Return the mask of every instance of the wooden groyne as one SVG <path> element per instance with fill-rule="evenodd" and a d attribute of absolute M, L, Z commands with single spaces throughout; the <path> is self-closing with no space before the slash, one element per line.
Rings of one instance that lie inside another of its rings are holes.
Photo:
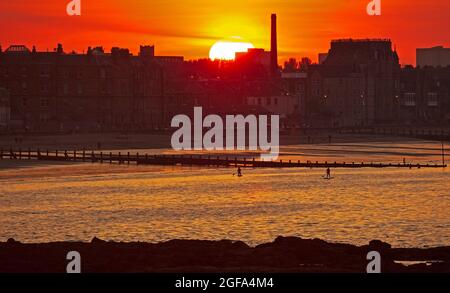
<path fill-rule="evenodd" d="M 265 168 L 369 168 L 446 168 L 448 165 L 438 164 L 424 164 L 386 163 L 330 162 L 295 161 L 291 160 L 285 161 L 282 160 L 269 162 L 237 157 L 231 157 L 204 155 L 154 155 L 125 152 L 127 153 L 119 152 L 114 153 L 110 152 L 86 151 L 56 151 L 8 150 L 0 149 L 0 160 L 33 160 L 63 162 L 87 162 L 98 163 L 121 164 L 153 165 L 172 166 L 194 166 L 217 167 L 234 167 Z"/>

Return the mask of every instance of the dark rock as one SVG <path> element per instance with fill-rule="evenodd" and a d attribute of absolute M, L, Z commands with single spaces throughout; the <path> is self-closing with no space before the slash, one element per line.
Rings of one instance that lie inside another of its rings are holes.
<path fill-rule="evenodd" d="M 374 251 L 382 252 L 388 250 L 389 250 L 393 247 L 390 244 L 379 240 L 371 240 L 369 244 L 369 249 L 370 249 Z"/>
<path fill-rule="evenodd" d="M 107 242 L 96 237 L 95 237 L 91 240 L 91 244 L 103 244 L 107 243 Z"/>
<path fill-rule="evenodd" d="M 13 238 L 9 238 L 6 243 L 10 245 L 22 244 L 20 243 L 22 242 L 17 241 Z"/>
<path fill-rule="evenodd" d="M 0 258 L 2 262 L 0 272 L 63 272 L 66 265 L 65 252 L 73 250 L 80 251 L 84 257 L 84 272 L 109 272 L 113 273 L 124 272 L 173 272 L 178 273 L 201 272 L 299 272 L 347 272 L 364 273 L 368 262 L 366 258 L 368 250 L 375 250 L 383 253 L 382 268 L 383 272 L 450 272 L 449 260 L 450 256 L 450 247 L 428 248 L 417 249 L 412 248 L 394 249 L 387 243 L 375 240 L 368 245 L 361 247 L 348 244 L 329 243 L 319 239 L 304 239 L 293 237 L 279 237 L 273 242 L 252 247 L 240 241 L 228 241 L 174 240 L 162 243 L 121 243 L 107 242 L 95 237 L 90 244 L 82 243 L 63 243 L 21 244 L 13 239 L 9 239 L 7 243 L 0 243 Z M 421 260 L 419 259 L 444 261 L 430 266 L 419 265 L 409 268 L 393 262 L 393 260 Z"/>

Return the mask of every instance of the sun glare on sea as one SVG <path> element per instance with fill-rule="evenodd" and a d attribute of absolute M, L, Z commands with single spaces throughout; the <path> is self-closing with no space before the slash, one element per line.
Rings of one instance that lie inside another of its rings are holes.
<path fill-rule="evenodd" d="M 222 40 L 216 42 L 211 48 L 209 54 L 209 58 L 212 60 L 235 60 L 235 54 L 239 52 L 247 52 L 247 50 L 254 47 L 254 45 L 248 42 L 236 41 L 228 41 Z"/>

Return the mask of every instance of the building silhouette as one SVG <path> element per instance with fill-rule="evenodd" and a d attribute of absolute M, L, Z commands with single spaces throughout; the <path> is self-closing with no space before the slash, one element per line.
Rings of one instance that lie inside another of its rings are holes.
<path fill-rule="evenodd" d="M 310 124 L 328 127 L 367 126 L 385 123 L 391 123 L 397 120 L 397 115 L 395 105 L 395 98 L 399 93 L 400 64 L 396 51 L 392 49 L 391 41 L 382 39 L 365 39 L 361 40 L 345 39 L 332 41 L 327 58 L 320 65 L 311 65 L 308 71 L 308 86 L 307 109 L 308 119 Z"/>
<path fill-rule="evenodd" d="M 400 79 L 401 93 L 397 99 L 399 120 L 404 124 L 411 125 L 448 125 L 450 121 L 450 66 L 446 67 L 439 67 L 435 68 L 430 66 L 422 67 L 417 67 L 407 66 L 401 69 L 401 81 Z"/>
<path fill-rule="evenodd" d="M 9 92 L 5 89 L 4 88 L 0 88 L 0 130 L 5 130 L 9 129 L 10 125 L 10 112 L 11 114 L 10 103 Z"/>
<path fill-rule="evenodd" d="M 140 46 L 139 53 L 133 56 L 128 49 L 113 47 L 109 53 L 101 47 L 88 48 L 86 53 L 66 53 L 61 44 L 51 52 L 42 52 L 19 45 L 10 46 L 5 52 L 0 48 L 0 131 L 32 132 L 115 131 L 157 131 L 170 129 L 171 120 L 175 115 L 192 113 L 195 106 L 203 107 L 205 114 L 217 114 L 223 116 L 230 114 L 276 114 L 281 117 L 281 128 L 316 127 L 336 128 L 345 127 L 369 127 L 381 125 L 441 125 L 450 123 L 450 67 L 434 66 L 437 62 L 441 66 L 443 58 L 434 56 L 448 50 L 441 47 L 418 51 L 418 60 L 432 66 L 400 67 L 399 58 L 389 39 L 350 39 L 332 40 L 329 52 L 319 54 L 319 64 L 312 64 L 310 59 L 304 58 L 299 62 L 292 58 L 285 62 L 284 68 L 278 67 L 277 18 L 274 13 L 271 17 L 271 51 L 255 48 L 236 55 L 236 61 L 222 61 L 205 59 L 185 61 L 182 56 L 156 56 L 154 46 Z"/>
<path fill-rule="evenodd" d="M 307 83 L 307 72 L 296 71 L 298 72 L 283 72 L 277 80 L 261 80 L 255 81 L 246 84 L 250 88 L 245 97 L 245 101 L 246 105 L 262 107 L 267 113 L 279 115 L 280 119 L 281 128 L 300 128 L 304 122 L 305 112 L 306 89 Z"/>
<path fill-rule="evenodd" d="M 263 49 L 257 48 L 252 48 L 245 52 L 237 52 L 235 60 L 241 71 L 242 75 L 247 76 L 252 76 L 267 77 L 272 75 L 274 71 L 273 68 L 272 52 L 268 52 Z"/>
<path fill-rule="evenodd" d="M 327 58 L 328 57 L 328 53 L 319 53 L 318 55 L 318 59 L 319 63 L 318 61 L 319 64 L 323 64 Z"/>
<path fill-rule="evenodd" d="M 436 67 L 443 67 L 450 66 L 450 48 L 445 48 L 441 46 L 430 48 L 418 48 L 416 51 L 416 63 L 418 67 L 423 67 L 427 66 Z"/>
<path fill-rule="evenodd" d="M 87 54 L 65 53 L 61 44 L 52 52 L 39 52 L 34 48 L 30 50 L 24 46 L 12 46 L 0 54 L 0 87 L 5 88 L 10 92 L 11 122 L 13 128 L 26 131 L 87 131 L 110 130 L 129 128 L 138 129 L 155 129 L 161 127 L 164 112 L 163 95 L 162 69 L 169 61 L 165 57 L 160 64 L 154 57 L 154 49 L 142 46 L 139 56 L 132 56 L 127 49 L 113 48 L 110 53 L 105 53 L 102 47 L 88 48 Z"/>

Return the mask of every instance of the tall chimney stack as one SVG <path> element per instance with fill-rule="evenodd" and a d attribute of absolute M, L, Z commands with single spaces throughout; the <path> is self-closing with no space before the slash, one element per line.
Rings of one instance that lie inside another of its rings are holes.
<path fill-rule="evenodd" d="M 278 58 L 277 37 L 277 15 L 272 13 L 271 18 L 271 73 L 272 77 L 277 77 L 278 75 Z"/>

